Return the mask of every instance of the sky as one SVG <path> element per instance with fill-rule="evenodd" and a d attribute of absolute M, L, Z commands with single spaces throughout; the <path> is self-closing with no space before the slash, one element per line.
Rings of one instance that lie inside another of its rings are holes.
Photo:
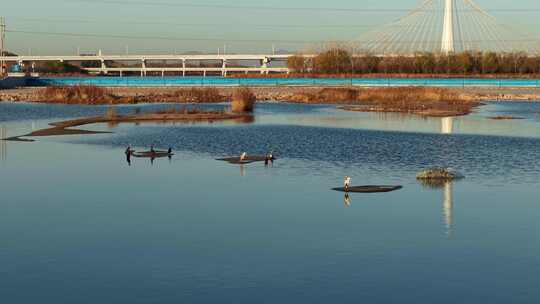
<path fill-rule="evenodd" d="M 24 0 L 1 0 L 0 15 L 6 17 L 8 31 L 6 41 L 8 49 L 19 54 L 46 55 L 59 54 L 94 53 L 99 49 L 108 54 L 175 53 L 194 51 L 211 53 L 222 52 L 225 48 L 227 53 L 271 52 L 272 48 L 277 50 L 298 51 L 306 50 L 325 41 L 346 41 L 356 39 L 368 31 L 405 15 L 407 10 L 418 6 L 421 0 L 344 0 L 324 1 L 302 0 L 268 0 L 262 1 L 242 0 Z M 491 12 L 502 23 L 525 29 L 540 36 L 540 0 L 475 0 L 480 7 Z"/>

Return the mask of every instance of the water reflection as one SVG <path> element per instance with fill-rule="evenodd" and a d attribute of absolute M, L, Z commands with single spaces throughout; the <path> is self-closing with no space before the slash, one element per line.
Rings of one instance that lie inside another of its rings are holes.
<path fill-rule="evenodd" d="M 453 122 L 454 118 L 452 117 L 443 117 L 441 120 L 441 134 L 452 134 L 453 132 Z"/>
<path fill-rule="evenodd" d="M 7 142 L 2 139 L 7 138 L 7 132 L 5 127 L 1 125 L 0 130 L 0 160 L 5 161 L 7 157 Z"/>
<path fill-rule="evenodd" d="M 350 197 L 348 193 L 345 193 L 344 198 L 344 203 L 345 207 L 350 207 L 351 203 L 351 201 Z"/>
<path fill-rule="evenodd" d="M 453 203 L 454 205 L 453 196 L 453 181 L 436 179 L 434 180 L 421 180 L 420 182 L 424 187 L 432 189 L 442 189 L 443 195 L 443 201 L 442 205 L 443 217 L 445 227 L 445 231 L 448 237 L 452 236 L 453 228 Z"/>
<path fill-rule="evenodd" d="M 451 236 L 452 232 L 453 218 L 453 183 L 451 182 L 447 182 L 444 186 L 444 190 L 443 211 L 444 219 L 446 227 L 446 232 L 448 236 Z"/>
<path fill-rule="evenodd" d="M 240 164 L 240 176 L 243 176 L 241 177 L 245 176 L 245 166 L 244 164 Z"/>

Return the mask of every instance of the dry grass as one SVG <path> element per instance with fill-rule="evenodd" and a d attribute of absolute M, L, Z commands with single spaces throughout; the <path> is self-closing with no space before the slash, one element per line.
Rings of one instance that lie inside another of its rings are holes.
<path fill-rule="evenodd" d="M 222 102 L 226 100 L 226 96 L 222 95 L 217 88 L 190 88 L 188 89 L 181 89 L 177 91 L 173 94 L 177 99 L 179 101 L 184 102 L 203 103 Z"/>
<path fill-rule="evenodd" d="M 445 116 L 464 115 L 470 113 L 474 107 L 480 105 L 469 97 L 452 90 L 440 88 L 412 87 L 400 87 L 398 88 L 367 88 L 363 89 L 351 88 L 326 88 L 314 93 L 300 93 L 292 96 L 292 101 L 307 103 L 328 103 L 354 105 L 361 105 L 361 107 L 345 107 L 346 110 L 385 112 L 397 112 L 414 113 L 431 116 Z"/>
<path fill-rule="evenodd" d="M 233 113 L 242 113 L 253 112 L 254 107 L 256 100 L 256 95 L 248 88 L 239 88 L 235 89 L 232 95 L 231 109 Z"/>
<path fill-rule="evenodd" d="M 123 98 L 116 96 L 108 89 L 95 86 L 89 86 L 80 85 L 74 86 L 47 87 L 39 98 L 43 101 L 52 103 L 75 104 L 103 104 L 126 103 L 131 103 L 135 102 L 135 98 Z"/>

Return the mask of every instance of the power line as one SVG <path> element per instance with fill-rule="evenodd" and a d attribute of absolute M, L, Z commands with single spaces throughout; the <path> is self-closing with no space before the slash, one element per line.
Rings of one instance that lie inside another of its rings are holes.
<path fill-rule="evenodd" d="M 138 0 L 132 1 L 110 0 L 71 0 L 68 2 L 80 2 L 92 4 L 105 4 L 128 5 L 150 6 L 171 7 L 211 8 L 222 9 L 242 9 L 246 10 L 287 11 L 317 11 L 328 12 L 332 11 L 339 12 L 383 13 L 406 12 L 410 12 L 410 9 L 402 8 L 364 8 L 312 7 L 289 7 L 271 6 L 249 5 L 240 5 L 218 4 L 217 3 L 211 4 L 192 3 L 188 2 L 178 3 L 173 2 L 145 1 Z M 540 12 L 540 8 L 496 8 L 486 10 L 484 11 L 493 12 L 529 13 Z M 470 8 L 465 11 L 475 11 Z"/>
<path fill-rule="evenodd" d="M 365 24 L 357 25 L 352 24 L 350 25 L 341 24 L 333 25 L 309 24 L 301 25 L 303 24 L 252 24 L 218 23 L 182 23 L 159 21 L 143 21 L 125 20 L 125 21 L 114 19 L 105 20 L 95 19 L 64 19 L 56 18 L 52 19 L 46 18 L 30 18 L 24 17 L 20 18 L 13 18 L 9 20 L 19 20 L 29 22 L 65 23 L 84 24 L 90 24 L 108 22 L 112 22 L 115 24 L 138 25 L 163 25 L 183 27 L 189 26 L 198 27 L 218 27 L 227 26 L 248 27 L 271 28 L 303 28 L 373 28 L 379 25 L 369 25 Z"/>
<path fill-rule="evenodd" d="M 236 39 L 214 38 L 177 37 L 161 36 L 132 36 L 128 35 L 106 34 L 84 33 L 55 32 L 36 31 L 16 30 L 6 30 L 6 32 L 13 33 L 35 35 L 60 36 L 77 37 L 82 38 L 86 37 L 91 38 L 104 38 L 123 39 L 146 40 L 182 41 L 214 41 L 225 42 L 229 41 L 236 42 L 264 42 L 293 43 L 303 44 L 314 43 L 322 43 L 326 41 L 293 40 L 279 39 Z"/>
<path fill-rule="evenodd" d="M 85 38 L 104 38 L 123 39 L 146 40 L 184 41 L 214 41 L 225 42 L 229 41 L 236 42 L 269 42 L 269 41 L 282 43 L 303 44 L 338 43 L 351 43 L 351 41 L 345 40 L 335 40 L 331 41 L 327 40 L 296 40 L 280 39 L 276 40 L 272 39 L 236 39 L 214 38 L 179 37 L 163 36 L 135 36 L 115 34 L 78 33 L 62 32 L 31 31 L 23 30 L 11 30 L 7 29 L 6 32 L 13 33 L 35 35 L 58 36 L 63 36 Z M 540 42 L 538 39 L 507 39 L 503 42 Z M 484 42 L 494 42 L 500 40 L 490 39 L 478 39 L 474 40 L 468 40 L 468 41 L 477 43 Z M 394 43 L 405 44 L 416 43 L 416 40 L 401 40 Z M 369 43 L 377 40 L 355 40 L 354 43 Z M 440 43 L 440 40 L 424 40 L 425 43 Z"/>

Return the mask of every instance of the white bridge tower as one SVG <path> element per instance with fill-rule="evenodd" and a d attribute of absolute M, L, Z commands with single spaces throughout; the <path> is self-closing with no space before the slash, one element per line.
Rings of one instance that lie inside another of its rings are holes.
<path fill-rule="evenodd" d="M 455 52 L 454 41 L 454 0 L 445 0 L 444 14 L 443 25 L 442 39 L 441 48 L 441 52 L 447 54 Z"/>
<path fill-rule="evenodd" d="M 420 53 L 438 53 L 445 54 L 465 52 L 499 52 L 503 53 L 522 52 L 533 54 L 540 52 L 540 38 L 524 30 L 517 29 L 511 26 L 500 23 L 497 19 L 481 8 L 472 0 L 418 0 L 420 4 L 403 17 L 367 32 L 353 42 L 357 44 L 355 49 L 361 52 L 383 56 L 388 55 L 414 55 Z"/>

